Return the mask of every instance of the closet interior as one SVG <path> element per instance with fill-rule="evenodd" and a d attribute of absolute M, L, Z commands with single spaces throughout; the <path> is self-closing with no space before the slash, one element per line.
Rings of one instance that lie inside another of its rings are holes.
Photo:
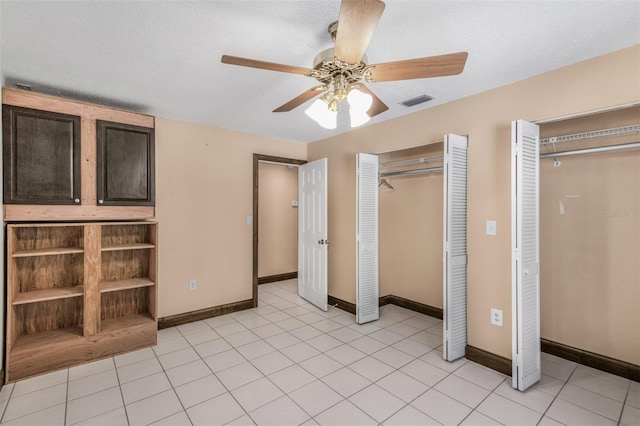
<path fill-rule="evenodd" d="M 541 147 L 540 152 L 540 304 L 541 338 L 638 365 L 640 361 L 640 341 L 638 337 L 638 314 L 640 307 L 640 174 L 640 107 L 636 106 L 586 116 L 540 124 Z"/>
<path fill-rule="evenodd" d="M 440 309 L 443 309 L 443 172 L 443 142 L 379 154 L 379 260 L 380 296 L 392 295 Z"/>

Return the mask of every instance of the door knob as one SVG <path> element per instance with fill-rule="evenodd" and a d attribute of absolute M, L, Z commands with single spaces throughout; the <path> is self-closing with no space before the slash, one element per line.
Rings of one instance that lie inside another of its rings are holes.
<path fill-rule="evenodd" d="M 324 244 L 324 240 L 322 239 L 317 242 L 322 245 Z"/>

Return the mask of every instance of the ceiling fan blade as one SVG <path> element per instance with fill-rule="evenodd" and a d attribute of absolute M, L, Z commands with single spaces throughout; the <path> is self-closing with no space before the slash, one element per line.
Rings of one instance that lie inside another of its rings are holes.
<path fill-rule="evenodd" d="M 269 70 L 289 73 L 306 75 L 312 72 L 311 69 L 275 63 L 262 61 L 251 59 L 227 55 L 222 55 L 221 62 L 223 63 L 241 66 L 256 68 Z"/>
<path fill-rule="evenodd" d="M 464 68 L 468 54 L 467 52 L 459 52 L 455 53 L 401 61 L 376 64 L 371 72 L 371 79 L 376 82 L 396 81 L 401 80 L 435 77 L 447 76 L 460 74 Z"/>
<path fill-rule="evenodd" d="M 359 90 L 372 96 L 372 104 L 367 113 L 368 117 L 373 117 L 389 109 L 389 107 L 385 104 L 367 87 L 360 83 L 358 87 Z"/>
<path fill-rule="evenodd" d="M 340 60 L 348 63 L 357 64 L 361 61 L 367 47 L 386 5 L 381 0 L 342 0 L 334 51 L 334 55 Z"/>
<path fill-rule="evenodd" d="M 272 111 L 275 112 L 286 112 L 290 111 L 323 92 L 326 87 L 327 86 L 321 85 L 312 88 L 306 91 Z"/>

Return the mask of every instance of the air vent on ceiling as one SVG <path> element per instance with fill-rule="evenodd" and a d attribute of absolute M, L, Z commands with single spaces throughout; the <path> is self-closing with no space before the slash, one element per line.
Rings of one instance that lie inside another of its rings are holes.
<path fill-rule="evenodd" d="M 401 102 L 401 104 L 407 107 L 412 107 L 419 104 L 432 100 L 433 98 L 432 96 L 425 94 Z"/>

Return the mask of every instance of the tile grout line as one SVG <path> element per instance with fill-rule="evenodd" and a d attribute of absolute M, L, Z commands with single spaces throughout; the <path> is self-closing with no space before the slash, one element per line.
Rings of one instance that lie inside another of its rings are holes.
<path fill-rule="evenodd" d="M 185 339 L 190 346 L 196 353 L 200 359 L 206 366 L 214 377 L 219 381 L 221 385 L 229 395 L 243 411 L 245 416 L 246 415 L 251 418 L 246 410 L 240 403 L 232 393 L 227 386 L 216 374 L 209 365 L 195 348 L 186 338 Z M 220 335 L 216 330 L 204 321 L 202 322 L 206 325 L 219 335 L 221 339 L 231 346 L 241 356 L 248 362 L 248 361 L 244 355 L 235 349 L 235 347 L 225 339 L 225 336 Z M 199 405 L 216 398 L 224 394 L 220 394 L 213 397 L 200 402 L 189 408 L 192 408 Z M 189 420 L 193 425 L 193 421 L 190 416 L 179 397 L 177 396 L 179 401 L 183 407 L 185 413 L 189 419 Z M 251 331 L 248 328 L 238 322 L 235 317 L 231 317 L 236 323 L 241 325 L 249 331 Z M 242 414 L 226 423 L 228 423 L 237 419 L 244 416 Z M 176 327 L 176 329 L 180 335 L 184 337 L 181 331 Z M 175 389 L 172 384 L 170 380 L 169 381 L 176 394 Z M 233 334 L 238 334 L 237 332 Z M 233 368 L 232 366 L 228 368 Z M 163 367 L 161 363 L 161 367 Z M 252 381 L 248 383 L 252 383 Z"/>
<path fill-rule="evenodd" d="M 0 415 L 0 423 L 4 420 L 4 416 L 7 408 L 11 399 L 11 397 L 13 394 L 15 387 L 15 381 L 12 385 L 11 392 L 10 390 L 9 395 L 7 398 L 7 403 L 3 409 L 1 414 Z M 66 406 L 65 409 L 66 411 Z"/>
<path fill-rule="evenodd" d="M 581 389 L 584 391 L 592 393 L 598 396 L 615 402 L 620 403 L 621 401 L 615 399 L 608 396 L 592 390 L 583 387 L 577 384 L 569 383 L 570 379 L 582 364 L 576 363 L 576 366 L 569 377 L 563 385 L 561 389 L 558 393 L 556 397 L 557 398 L 580 409 L 587 411 L 590 413 L 606 419 L 612 421 L 616 422 L 605 415 L 594 411 L 588 408 L 583 407 L 573 402 L 559 397 L 560 394 L 567 384 Z M 630 381 L 627 385 L 627 389 L 624 400 L 625 402 L 630 386 Z M 622 402 L 622 407 L 619 418 L 620 420 L 624 409 L 624 402 Z M 598 377 L 601 379 L 611 382 L 612 381 L 602 377 Z M 594 375 L 588 372 L 586 373 L 587 374 Z M 618 424 L 621 422 L 618 420 Z"/>
<path fill-rule="evenodd" d="M 116 378 L 120 392 L 120 394 L 125 414 L 125 418 L 129 426 L 131 423 L 129 419 L 129 416 L 125 401 L 124 402 L 124 397 L 122 387 L 122 385 L 120 381 L 118 369 L 117 365 L 115 361 L 115 355 L 112 359 L 113 365 L 115 370 Z"/>
<path fill-rule="evenodd" d="M 626 407 L 629 394 L 631 387 L 631 382 L 630 380 L 627 386 L 627 389 L 620 413 L 619 417 L 618 418 L 617 424 L 620 425 L 622 424 L 622 417 Z"/>
<path fill-rule="evenodd" d="M 543 414 L 541 420 L 540 419 L 541 422 L 544 417 L 547 417 L 547 414 L 549 410 L 557 399 L 564 388 L 569 382 L 569 381 L 577 369 L 578 363 L 573 369 L 571 373 L 563 383 L 560 389 L 554 397 Z M 550 418 L 561 423 L 560 421 L 553 418 L 549 416 L 549 418 Z M 569 401 L 564 401 L 567 402 Z"/>
<path fill-rule="evenodd" d="M 24 417 L 44 411 L 50 409 L 59 405 L 65 404 L 65 418 L 66 416 L 66 397 L 63 403 L 57 404 L 24 414 L 7 421 L 15 421 Z M 30 394 L 40 391 L 46 390 L 63 384 L 62 382 L 57 384 L 32 391 L 25 393 L 26 394 L 16 396 L 16 398 L 20 398 L 25 397 Z M 18 382 L 14 382 L 14 386 L 11 391 L 9 399 L 7 399 L 7 405 L 2 415 L 2 420 L 0 423 L 4 423 L 4 416 L 8 407 L 10 401 L 10 397 L 12 396 L 15 389 L 15 384 Z M 54 372 L 60 372 L 64 370 L 68 372 L 68 368 L 57 370 Z M 34 376 L 34 378 L 39 376 Z"/>
<path fill-rule="evenodd" d="M 67 378 L 66 383 L 65 407 L 64 412 L 64 425 L 67 425 L 67 420 L 69 396 L 70 370 L 68 367 L 66 373 Z"/>
<path fill-rule="evenodd" d="M 164 366 L 160 360 L 158 356 L 152 348 L 152 350 L 161 368 L 163 373 L 171 388 L 183 411 L 187 417 L 192 426 L 193 422 L 189 416 L 184 405 L 178 395 L 173 384 L 167 374 Z M 163 391 L 158 393 L 139 400 L 131 403 L 136 403 L 157 395 L 166 391 Z M 180 412 L 169 414 L 169 415 L 160 419 L 154 421 L 153 423 L 163 420 L 172 416 Z M 186 342 L 192 347 L 190 343 L 184 336 L 176 326 L 176 330 L 183 339 L 184 337 Z M 127 419 L 130 425 L 129 419 L 127 414 Z M 126 404 L 125 406 L 125 412 L 126 410 Z M 176 350 L 172 352 L 177 352 Z M 150 375 L 145 377 L 152 376 Z M 194 351 L 196 350 L 192 348 Z"/>

